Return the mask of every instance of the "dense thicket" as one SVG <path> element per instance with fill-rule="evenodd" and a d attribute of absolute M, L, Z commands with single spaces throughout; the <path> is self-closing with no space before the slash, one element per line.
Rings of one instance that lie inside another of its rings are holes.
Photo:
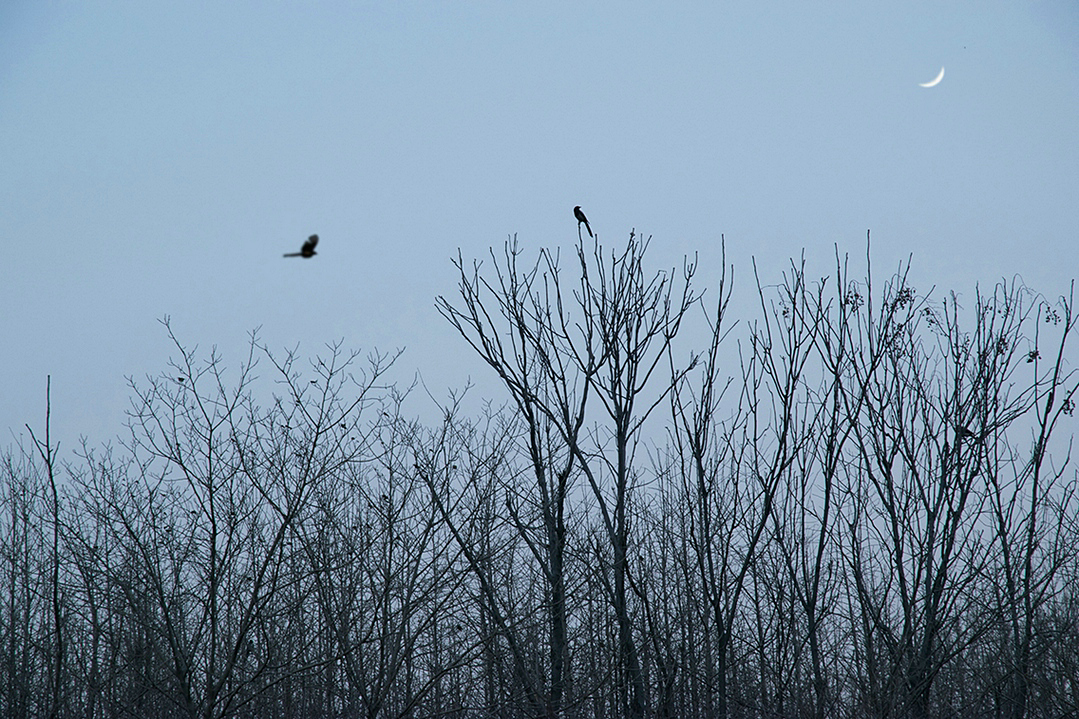
<path fill-rule="evenodd" d="M 115 447 L 83 449 L 62 461 L 46 428 L 3 454 L 0 481 L 0 716 L 21 717 L 580 717 L 1059 717 L 1079 715 L 1079 525 L 1070 455 L 1075 392 L 1072 297 L 1049 301 L 1019 284 L 1000 284 L 966 302 L 917 294 L 903 268 L 882 287 L 848 277 L 845 260 L 818 282 L 793 263 L 777 285 L 759 286 L 756 318 L 729 318 L 730 274 L 702 296 L 692 266 L 654 273 L 644 265 L 647 242 L 633 235 L 620 252 L 581 245 L 567 268 L 546 250 L 528 264 L 513 241 L 483 264 L 458 261 L 460 292 L 437 307 L 507 390 L 507 404 L 469 415 L 456 395 L 440 408 L 441 421 L 423 423 L 406 414 L 407 391 L 385 381 L 392 356 L 359 357 L 336 346 L 309 362 L 258 347 L 232 372 L 218 356 L 197 357 L 181 344 L 166 373 L 134 383 L 130 431 Z"/>

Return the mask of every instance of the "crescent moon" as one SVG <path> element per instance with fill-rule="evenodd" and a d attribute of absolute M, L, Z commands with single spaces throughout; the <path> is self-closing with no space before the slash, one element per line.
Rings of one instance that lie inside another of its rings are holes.
<path fill-rule="evenodd" d="M 942 67 L 938 76 L 934 79 L 926 83 L 919 83 L 920 86 L 927 88 L 933 87 L 940 83 L 944 76 L 945 72 L 944 66 Z"/>

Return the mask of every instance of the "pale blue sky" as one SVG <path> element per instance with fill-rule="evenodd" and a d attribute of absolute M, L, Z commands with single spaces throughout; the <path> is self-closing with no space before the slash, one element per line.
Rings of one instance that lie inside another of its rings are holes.
<path fill-rule="evenodd" d="M 718 274 L 718 241 L 723 233 L 743 291 L 749 291 L 753 256 L 765 281 L 777 281 L 788 257 L 805 250 L 810 262 L 826 268 L 835 244 L 859 257 L 871 228 L 876 268 L 889 268 L 913 253 L 916 285 L 972 294 L 974 285 L 1019 274 L 1038 291 L 1061 294 L 1079 266 L 1079 3 L 1072 1 L 634 3 L 380 2 L 51 2 L 7 0 L 0 5 L 0 425 L 6 446 L 27 422 L 42 425 L 46 373 L 53 376 L 54 430 L 69 449 L 83 432 L 96 442 L 120 434 L 129 395 L 124 378 L 163 370 L 172 351 L 157 320 L 169 314 L 181 339 L 206 349 L 216 344 L 235 366 L 249 331 L 258 326 L 271 349 L 297 345 L 308 355 L 334 339 L 362 349 L 407 347 L 400 376 L 419 370 L 434 391 L 486 373 L 432 307 L 434 296 L 456 291 L 451 255 L 477 256 L 515 232 L 526 247 L 571 246 L 577 235 L 571 207 L 580 203 L 606 244 L 623 243 L 631 227 L 653 236 L 651 255 L 657 267 L 699 250 L 705 284 Z M 317 258 L 284 260 L 313 231 L 322 237 Z M 935 89 L 919 88 L 944 66 L 947 76 Z"/>

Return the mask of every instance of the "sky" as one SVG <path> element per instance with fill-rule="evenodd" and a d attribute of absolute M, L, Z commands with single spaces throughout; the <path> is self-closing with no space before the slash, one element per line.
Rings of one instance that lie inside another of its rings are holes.
<path fill-rule="evenodd" d="M 176 354 L 160 321 L 167 316 L 180 341 L 204 355 L 215 346 L 231 368 L 242 362 L 252 330 L 267 347 L 313 356 L 335 340 L 360 351 L 406 349 L 395 370 L 402 382 L 419 375 L 435 396 L 473 379 L 484 393 L 487 371 L 434 308 L 435 297 L 457 292 L 452 257 L 477 258 L 515 234 L 531 258 L 542 246 L 570 251 L 578 238 L 572 207 L 581 204 L 604 245 L 623 245 L 631 229 L 652 237 L 648 256 L 657 269 L 698 253 L 700 284 L 714 293 L 723 236 L 739 294 L 753 291 L 753 261 L 764 284 L 778 282 L 793 256 L 827 272 L 836 250 L 861 259 L 870 230 L 874 271 L 887 274 L 911 256 L 915 286 L 972 298 L 975 287 L 1017 276 L 1047 297 L 1061 295 L 1079 270 L 1079 3 L 1074 0 L 943 2 L 378 2 L 77 2 L 5 0 L 0 15 L 0 448 L 44 425 L 46 375 L 52 378 L 52 436 L 68 449 L 121 437 L 131 394 L 127 381 L 161 373 Z M 285 259 L 312 232 L 320 235 L 317 257 Z M 921 88 L 944 67 L 943 82 Z"/>

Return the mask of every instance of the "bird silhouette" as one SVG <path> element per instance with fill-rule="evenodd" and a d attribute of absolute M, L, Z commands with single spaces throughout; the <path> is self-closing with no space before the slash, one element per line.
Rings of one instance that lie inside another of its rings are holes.
<path fill-rule="evenodd" d="M 582 211 L 580 206 L 574 206 L 574 215 L 580 226 L 580 222 L 584 224 L 588 233 L 590 237 L 594 237 L 587 219 Z"/>
<path fill-rule="evenodd" d="M 955 426 L 955 432 L 957 440 L 970 440 L 974 442 L 981 443 L 985 441 L 990 435 L 992 428 L 989 428 L 981 432 L 976 432 L 964 426 L 957 423 Z"/>
<path fill-rule="evenodd" d="M 309 258 L 317 254 L 314 249 L 318 241 L 318 234 L 313 234 L 305 241 L 300 251 L 301 252 L 283 254 L 283 257 L 298 257 Z"/>

